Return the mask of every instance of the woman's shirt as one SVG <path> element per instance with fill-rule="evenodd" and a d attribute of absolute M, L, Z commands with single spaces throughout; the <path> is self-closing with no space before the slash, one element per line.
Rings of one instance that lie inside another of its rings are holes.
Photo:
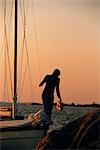
<path fill-rule="evenodd" d="M 50 75 L 46 75 L 42 82 L 39 84 L 44 85 L 42 84 L 46 83 L 45 87 L 43 91 L 43 95 L 48 95 L 46 94 L 50 95 L 54 95 L 54 91 L 56 87 L 57 96 L 60 98 L 60 93 L 59 88 L 60 78 Z"/>

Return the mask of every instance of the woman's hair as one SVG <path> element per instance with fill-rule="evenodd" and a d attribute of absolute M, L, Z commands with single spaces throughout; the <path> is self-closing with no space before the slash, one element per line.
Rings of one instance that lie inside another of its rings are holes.
<path fill-rule="evenodd" d="M 54 77 L 55 76 L 59 76 L 60 74 L 60 70 L 59 69 L 55 69 L 53 72 Z"/>

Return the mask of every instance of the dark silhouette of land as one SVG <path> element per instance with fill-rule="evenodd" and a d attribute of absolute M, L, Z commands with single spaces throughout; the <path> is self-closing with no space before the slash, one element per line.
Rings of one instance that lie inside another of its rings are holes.
<path fill-rule="evenodd" d="M 64 106 L 77 107 L 98 107 L 96 108 L 100 107 L 100 104 L 98 104 L 94 102 L 90 104 L 77 104 L 73 103 L 67 104 L 68 103 L 63 103 L 63 107 Z M 56 105 L 56 103 L 53 104 Z"/>
<path fill-rule="evenodd" d="M 95 107 L 99 108 L 100 106 L 100 104 L 98 104 L 94 102 L 90 104 L 76 104 L 72 102 L 73 103 L 67 104 L 68 103 L 63 103 L 63 106 L 76 107 Z M 32 105 L 42 105 L 42 103 L 34 102 L 36 103 L 32 102 L 34 103 L 28 103 L 22 102 L 24 103 L 18 103 L 18 105 L 22 105 L 20 104 L 25 105 L 29 104 Z M 5 102 L 0 102 L 0 106 L 6 106 L 11 105 L 11 103 Z M 56 103 L 53 104 L 56 105 Z"/>

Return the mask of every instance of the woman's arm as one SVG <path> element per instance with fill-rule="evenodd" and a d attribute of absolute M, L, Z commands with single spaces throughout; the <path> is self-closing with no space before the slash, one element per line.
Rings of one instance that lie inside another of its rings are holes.
<path fill-rule="evenodd" d="M 46 82 L 47 76 L 45 76 L 45 77 L 39 85 L 39 88 L 41 86 Z"/>
<path fill-rule="evenodd" d="M 59 86 L 60 82 L 60 78 L 58 78 L 56 89 L 57 95 L 60 100 L 61 103 L 62 101 L 62 99 L 61 98 Z"/>

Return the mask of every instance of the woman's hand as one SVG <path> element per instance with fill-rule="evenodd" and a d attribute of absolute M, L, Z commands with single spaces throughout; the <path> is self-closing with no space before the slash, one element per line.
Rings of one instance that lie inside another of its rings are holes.
<path fill-rule="evenodd" d="M 59 102 L 57 102 L 56 106 L 57 110 L 62 111 L 63 109 L 63 104 L 61 100 L 61 98 Z"/>

